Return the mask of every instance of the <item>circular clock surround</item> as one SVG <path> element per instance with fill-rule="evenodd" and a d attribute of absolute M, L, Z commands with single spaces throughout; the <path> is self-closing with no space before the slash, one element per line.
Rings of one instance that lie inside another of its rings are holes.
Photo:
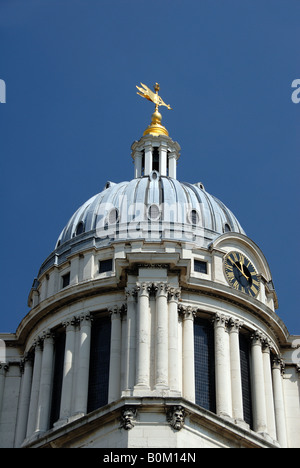
<path fill-rule="evenodd" d="M 233 288 L 251 296 L 255 298 L 258 294 L 260 289 L 260 281 L 259 276 L 252 263 L 245 255 L 240 252 L 236 251 L 230 251 L 224 258 L 224 270 L 225 276 L 228 282 Z"/>

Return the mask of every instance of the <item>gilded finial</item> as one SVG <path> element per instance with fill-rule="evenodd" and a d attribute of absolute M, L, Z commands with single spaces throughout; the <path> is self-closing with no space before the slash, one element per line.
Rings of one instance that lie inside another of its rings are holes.
<path fill-rule="evenodd" d="M 142 87 L 136 86 L 139 91 L 137 94 L 146 99 L 154 103 L 155 105 L 155 111 L 152 116 L 152 120 L 150 126 L 145 130 L 144 135 L 150 134 L 154 135 L 158 135 L 163 134 L 169 136 L 168 132 L 165 127 L 161 125 L 162 116 L 158 110 L 159 106 L 166 106 L 169 110 L 172 109 L 170 105 L 165 103 L 162 99 L 158 94 L 160 87 L 159 83 L 155 83 L 154 88 L 155 93 L 148 88 L 145 84 L 141 83 Z"/>

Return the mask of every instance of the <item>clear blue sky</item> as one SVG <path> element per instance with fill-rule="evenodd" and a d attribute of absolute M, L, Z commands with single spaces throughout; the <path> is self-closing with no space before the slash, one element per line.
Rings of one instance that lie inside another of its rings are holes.
<path fill-rule="evenodd" d="M 0 332 L 14 331 L 27 312 L 27 299 L 30 288 L 42 262 L 52 251 L 59 233 L 75 210 L 91 196 L 101 191 L 108 179 L 117 182 L 134 178 L 130 147 L 150 122 L 153 105 L 136 95 L 135 85 L 141 82 L 150 85 L 160 82 L 162 98 L 174 108 L 171 112 L 162 107 L 163 121 L 171 135 L 182 147 L 177 179 L 194 183 L 202 180 L 207 191 L 221 199 L 235 214 L 247 233 L 260 247 L 268 259 L 279 300 L 279 314 L 292 334 L 300 334 L 299 301 L 299 194 L 300 104 L 291 102 L 292 80 L 300 78 L 299 44 L 300 40 L 300 0 L 106 0 L 0 0 L 0 79 L 6 80 L 6 104 L 0 104 L 1 242 L 1 309 Z"/>

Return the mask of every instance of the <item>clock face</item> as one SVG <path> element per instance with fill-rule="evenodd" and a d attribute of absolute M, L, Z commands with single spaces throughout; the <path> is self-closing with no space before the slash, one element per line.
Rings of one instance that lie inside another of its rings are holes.
<path fill-rule="evenodd" d="M 229 252 L 225 257 L 224 261 L 224 265 L 225 273 L 227 280 L 231 286 L 238 290 L 243 292 L 253 297 L 256 297 L 258 293 L 260 288 L 260 284 L 258 275 L 253 265 L 249 259 L 239 252 Z"/>

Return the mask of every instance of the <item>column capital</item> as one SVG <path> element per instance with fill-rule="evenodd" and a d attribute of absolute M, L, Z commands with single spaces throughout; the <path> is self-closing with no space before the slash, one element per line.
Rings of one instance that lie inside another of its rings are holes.
<path fill-rule="evenodd" d="M 167 297 L 169 289 L 169 287 L 168 283 L 161 282 L 159 283 L 153 283 L 153 288 L 156 294 L 156 296 L 163 296 Z"/>
<path fill-rule="evenodd" d="M 53 343 L 55 338 L 55 334 L 51 332 L 51 330 L 47 329 L 49 330 L 44 331 L 42 334 L 41 338 L 43 341 L 44 342 L 51 342 Z"/>
<path fill-rule="evenodd" d="M 194 320 L 195 315 L 196 317 L 197 308 L 194 308 L 191 306 L 180 305 L 178 309 L 179 309 L 179 311 L 182 315 L 183 316 L 183 320 Z"/>
<path fill-rule="evenodd" d="M 178 303 L 179 300 L 181 296 L 181 288 L 179 287 L 169 287 L 168 294 L 168 298 L 169 302 L 174 302 Z"/>
<path fill-rule="evenodd" d="M 285 364 L 283 358 L 281 356 L 277 355 L 278 356 L 274 356 L 272 360 L 272 369 L 276 369 L 280 370 L 281 374 L 284 374 Z"/>
<path fill-rule="evenodd" d="M 255 330 L 250 337 L 252 346 L 253 346 L 257 345 L 262 346 L 263 343 L 265 339 L 265 337 L 261 331 L 257 330 Z"/>
<path fill-rule="evenodd" d="M 62 325 L 66 330 L 67 331 L 73 328 L 76 324 L 76 317 L 73 316 L 66 319 L 62 322 Z"/>
<path fill-rule="evenodd" d="M 212 319 L 212 321 L 215 327 L 217 327 L 217 326 L 225 328 L 227 325 L 229 321 L 229 317 L 225 315 L 218 312 L 216 313 L 215 313 Z"/>
<path fill-rule="evenodd" d="M 262 350 L 265 354 L 266 353 L 270 354 L 271 348 L 271 340 L 269 338 L 265 337 L 263 337 L 262 342 Z"/>
<path fill-rule="evenodd" d="M 230 317 L 228 321 L 228 325 L 230 332 L 239 332 L 240 328 L 243 326 L 244 322 L 238 319 L 231 317 Z"/>
<path fill-rule="evenodd" d="M 109 315 L 110 313 L 111 319 L 113 319 L 120 318 L 121 308 L 117 305 L 112 306 L 108 307 Z"/>
<path fill-rule="evenodd" d="M 132 286 L 134 287 L 126 287 L 125 290 L 125 295 L 128 302 L 135 302 L 137 296 L 138 290 L 136 286 Z"/>
<path fill-rule="evenodd" d="M 148 282 L 145 282 L 139 283 L 139 281 L 136 285 L 137 292 L 139 296 L 144 296 L 149 297 L 150 291 L 151 291 L 152 283 Z"/>
<path fill-rule="evenodd" d="M 88 311 L 89 312 L 84 312 L 80 314 L 80 315 L 76 317 L 78 323 L 84 325 L 82 324 L 87 324 L 92 322 L 93 321 L 93 317 L 92 317 L 90 312 Z"/>
<path fill-rule="evenodd" d="M 38 337 L 34 339 L 33 346 L 34 350 L 36 351 L 37 349 L 41 350 L 42 348 L 42 346 L 43 342 L 41 337 L 39 335 Z"/>

